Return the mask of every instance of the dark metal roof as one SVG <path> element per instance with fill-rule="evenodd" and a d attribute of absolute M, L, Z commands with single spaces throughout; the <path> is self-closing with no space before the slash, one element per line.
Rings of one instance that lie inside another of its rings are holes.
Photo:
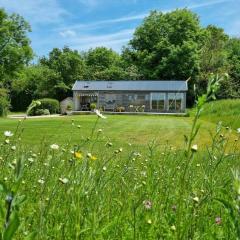
<path fill-rule="evenodd" d="M 188 90 L 187 81 L 166 81 L 154 80 L 156 81 L 148 80 L 143 80 L 141 81 L 76 81 L 72 89 L 72 90 L 77 91 L 107 91 L 105 90 L 114 91 L 186 91 Z"/>

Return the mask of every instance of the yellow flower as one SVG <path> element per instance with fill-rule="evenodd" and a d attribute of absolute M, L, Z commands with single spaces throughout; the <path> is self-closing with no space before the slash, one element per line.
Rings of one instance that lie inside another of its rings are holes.
<path fill-rule="evenodd" d="M 78 159 L 84 158 L 83 157 L 81 152 L 75 152 L 74 154 L 75 158 L 79 158 Z"/>
<path fill-rule="evenodd" d="M 94 161 L 95 160 L 97 160 L 97 157 L 95 156 L 91 156 L 91 158 L 90 159 Z"/>
<path fill-rule="evenodd" d="M 93 160 L 97 160 L 97 157 L 93 155 L 90 153 L 88 153 L 87 156 L 89 159 L 95 161 Z"/>

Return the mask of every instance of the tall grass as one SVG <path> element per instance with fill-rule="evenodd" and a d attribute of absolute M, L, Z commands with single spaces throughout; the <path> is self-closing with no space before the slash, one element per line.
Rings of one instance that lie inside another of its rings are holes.
<path fill-rule="evenodd" d="M 220 118 L 224 125 L 227 126 L 231 126 L 231 127 L 236 129 L 239 127 L 240 119 L 240 99 L 226 99 L 224 100 L 219 100 L 210 102 L 205 105 L 202 114 L 202 118 L 216 123 L 219 121 L 219 117 Z"/>
<path fill-rule="evenodd" d="M 0 220 L 1 232 L 0 239 L 112 239 L 240 239 L 239 223 L 240 179 L 239 168 L 240 152 L 238 147 L 240 135 L 236 135 L 236 141 L 229 146 L 229 138 L 234 130 L 224 127 L 220 124 L 217 125 L 215 134 L 211 135 L 212 143 L 205 148 L 199 149 L 195 137 L 200 129 L 198 118 L 203 106 L 212 93 L 210 90 L 206 95 L 199 99 L 195 117 L 190 135 L 185 137 L 186 149 L 178 150 L 171 146 L 160 147 L 153 141 L 144 147 L 138 148 L 126 143 L 125 147 L 113 145 L 105 132 L 98 128 L 98 122 L 105 120 L 97 117 L 90 136 L 81 136 L 81 127 L 75 125 L 74 120 L 69 128 L 71 132 L 79 135 L 79 142 L 75 144 L 70 139 L 66 139 L 66 144 L 59 146 L 46 139 L 37 150 L 26 148 L 21 144 L 21 134 L 24 123 L 20 122 L 13 136 L 8 135 L 1 140 L 0 151 L 0 165 L 1 169 L 0 184 Z"/>

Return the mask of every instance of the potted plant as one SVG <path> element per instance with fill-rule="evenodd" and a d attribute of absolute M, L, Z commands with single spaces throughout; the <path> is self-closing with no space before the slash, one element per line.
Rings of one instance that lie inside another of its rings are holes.
<path fill-rule="evenodd" d="M 91 111 L 94 111 L 96 108 L 96 103 L 91 103 L 90 106 Z"/>

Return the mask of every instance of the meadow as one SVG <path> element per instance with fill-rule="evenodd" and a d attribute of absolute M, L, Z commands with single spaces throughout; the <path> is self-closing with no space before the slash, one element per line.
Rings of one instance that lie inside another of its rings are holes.
<path fill-rule="evenodd" d="M 239 128 L 240 124 L 238 112 L 227 115 L 219 114 L 219 107 L 214 108 L 211 103 L 206 105 L 200 117 L 194 117 L 195 111 L 191 111 L 191 117 L 143 116 L 108 116 L 104 119 L 97 115 L 75 116 L 54 118 L 17 120 L 5 118 L 0 119 L 0 164 L 1 168 L 0 187 L 0 213 L 1 239 L 144 239 L 240 239 L 240 177 L 239 166 L 240 155 L 239 147 L 240 137 Z M 231 112 L 234 107 L 226 108 L 227 103 L 215 102 L 215 106 L 223 106 Z"/>

